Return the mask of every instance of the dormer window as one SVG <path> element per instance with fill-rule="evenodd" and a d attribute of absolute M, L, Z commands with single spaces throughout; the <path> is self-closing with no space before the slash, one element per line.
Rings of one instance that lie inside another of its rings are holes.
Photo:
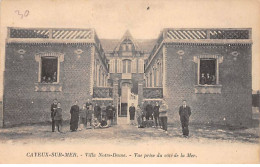
<path fill-rule="evenodd" d="M 126 44 L 122 44 L 121 47 L 122 51 L 126 51 Z"/>
<path fill-rule="evenodd" d="M 127 51 L 132 51 L 132 44 L 127 44 Z"/>

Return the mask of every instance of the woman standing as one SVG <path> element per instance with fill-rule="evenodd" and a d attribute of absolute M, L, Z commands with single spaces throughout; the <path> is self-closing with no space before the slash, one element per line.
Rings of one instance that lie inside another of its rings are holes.
<path fill-rule="evenodd" d="M 70 129 L 72 132 L 77 131 L 78 127 L 79 115 L 79 110 L 78 101 L 76 100 L 73 106 L 72 106 L 70 111 L 71 115 L 70 125 Z"/>

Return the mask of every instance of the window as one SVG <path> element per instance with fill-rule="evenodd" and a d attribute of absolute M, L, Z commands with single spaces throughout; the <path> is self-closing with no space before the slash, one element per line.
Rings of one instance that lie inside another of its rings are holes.
<path fill-rule="evenodd" d="M 45 57 L 41 57 L 41 83 L 54 83 L 58 81 L 57 79 L 58 67 L 58 58 L 56 57 L 51 56 L 47 56 Z"/>
<path fill-rule="evenodd" d="M 123 60 L 123 73 L 131 73 L 131 60 Z"/>
<path fill-rule="evenodd" d="M 197 85 L 195 85 L 195 93 L 200 94 L 221 94 L 222 86 L 219 82 L 220 78 L 219 77 L 219 71 L 220 65 L 223 61 L 223 56 L 222 56 L 218 54 L 216 55 L 204 55 L 194 56 L 194 62 L 197 63 Z"/>
<path fill-rule="evenodd" d="M 138 64 L 138 72 L 140 73 L 144 73 L 144 60 L 143 59 L 139 59 Z"/>
<path fill-rule="evenodd" d="M 149 87 L 152 87 L 152 72 L 150 72 L 149 75 L 149 84 L 150 82 Z"/>
<path fill-rule="evenodd" d="M 121 44 L 121 49 L 122 51 L 126 51 L 126 44 Z"/>
<path fill-rule="evenodd" d="M 153 82 L 155 84 L 153 84 L 155 88 L 157 85 L 157 69 L 155 68 L 153 68 Z"/>
<path fill-rule="evenodd" d="M 216 59 L 211 59 L 212 58 L 208 59 L 200 59 L 200 64 L 199 69 L 200 67 L 199 78 L 199 84 L 202 85 L 215 85 L 216 83 Z"/>
<path fill-rule="evenodd" d="M 127 51 L 132 51 L 132 44 L 127 44 Z"/>

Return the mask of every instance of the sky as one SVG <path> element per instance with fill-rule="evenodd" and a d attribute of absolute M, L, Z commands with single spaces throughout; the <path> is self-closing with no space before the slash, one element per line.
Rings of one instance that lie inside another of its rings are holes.
<path fill-rule="evenodd" d="M 253 44 L 252 62 L 253 66 L 252 70 L 253 76 L 253 90 L 260 90 L 260 84 L 259 73 L 260 69 L 259 64 L 260 60 L 259 56 L 260 50 L 260 1 L 256 0 L 170 0 L 81 0 L 2 0 L 1 5 L 0 25 L 1 31 L 0 46 L 0 97 L 2 96 L 3 88 L 3 78 L 5 51 L 5 43 L 7 27 L 25 27 L 72 28 L 94 28 L 97 32 L 99 38 L 116 38 L 120 39 L 126 30 L 129 30 L 135 39 L 156 39 L 163 28 L 252 28 Z M 28 11 L 22 18 L 19 14 L 23 14 Z"/>

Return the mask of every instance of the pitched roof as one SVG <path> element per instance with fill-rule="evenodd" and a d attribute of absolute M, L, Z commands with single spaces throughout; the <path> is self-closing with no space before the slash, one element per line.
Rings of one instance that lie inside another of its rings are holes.
<path fill-rule="evenodd" d="M 141 51 L 147 52 L 151 52 L 156 42 L 156 39 L 136 39 L 133 41 L 135 41 Z M 114 50 L 117 46 L 120 43 L 121 39 L 100 39 L 101 44 L 105 52 L 110 52 Z"/>

